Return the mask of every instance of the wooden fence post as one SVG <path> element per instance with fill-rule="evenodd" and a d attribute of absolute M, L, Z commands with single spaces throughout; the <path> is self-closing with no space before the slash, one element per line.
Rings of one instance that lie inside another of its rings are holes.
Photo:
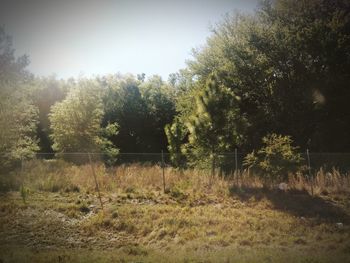
<path fill-rule="evenodd" d="M 97 180 L 97 179 L 94 167 L 90 153 L 88 153 L 89 160 L 91 168 L 95 183 L 96 188 L 98 192 L 98 198 L 99 198 L 102 210 L 104 210 L 103 204 L 100 192 L 99 187 Z"/>
<path fill-rule="evenodd" d="M 23 162 L 23 156 L 21 156 L 21 173 L 20 171 L 21 175 L 23 181 L 23 176 L 24 172 L 22 171 L 24 171 Z M 22 181 L 22 183 L 23 183 L 23 182 Z"/>
<path fill-rule="evenodd" d="M 215 155 L 213 152 L 212 158 L 211 173 L 211 177 L 214 178 L 215 174 L 215 164 L 216 166 L 215 162 L 216 160 L 215 159 Z"/>
<path fill-rule="evenodd" d="M 311 194 L 313 197 L 313 191 L 314 193 L 313 186 L 313 178 L 311 172 L 311 165 L 310 158 L 309 149 L 307 149 L 306 152 L 307 154 L 308 168 L 309 181 L 311 185 Z"/>
<path fill-rule="evenodd" d="M 163 193 L 164 193 L 166 192 L 165 187 L 166 183 L 165 185 L 165 170 L 164 155 L 163 150 L 161 151 L 162 167 L 162 171 L 163 187 Z"/>
<path fill-rule="evenodd" d="M 235 148 L 235 169 L 236 183 L 238 188 L 239 183 L 238 172 L 238 167 L 237 152 L 237 148 Z"/>

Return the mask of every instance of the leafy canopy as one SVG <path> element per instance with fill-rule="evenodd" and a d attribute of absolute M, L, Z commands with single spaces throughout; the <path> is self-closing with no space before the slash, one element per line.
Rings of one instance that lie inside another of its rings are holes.
<path fill-rule="evenodd" d="M 298 151 L 298 147 L 292 146 L 293 141 L 290 136 L 285 136 L 274 134 L 270 134 L 262 138 L 263 147 L 256 152 L 254 151 L 246 156 L 244 160 L 244 165 L 265 178 L 273 180 L 279 179 L 284 180 L 288 180 L 288 174 L 297 171 L 300 167 L 301 163 L 303 159 Z"/>
<path fill-rule="evenodd" d="M 34 152 L 38 150 L 38 141 L 36 137 L 36 127 L 38 116 L 37 108 L 33 104 L 30 94 L 31 84 L 31 77 L 25 68 L 28 64 L 27 56 L 23 56 L 16 59 L 14 56 L 14 51 L 10 37 L 6 34 L 2 27 L 0 27 L 0 128 L 0 166 L 3 168 L 10 166 L 17 160 L 28 157 L 33 156 Z"/>
<path fill-rule="evenodd" d="M 197 162 L 201 160 L 205 160 L 209 153 L 213 158 L 216 153 L 228 152 L 232 151 L 237 147 L 243 143 L 244 139 L 243 134 L 247 123 L 243 115 L 240 114 L 238 105 L 240 101 L 240 97 L 235 95 L 233 91 L 221 84 L 216 76 L 212 75 L 205 85 L 204 89 L 201 89 L 196 97 L 194 109 L 185 121 L 185 125 L 188 131 L 188 143 L 184 145 L 183 152 L 188 156 L 190 160 Z"/>
<path fill-rule="evenodd" d="M 106 137 L 116 135 L 118 131 L 118 125 L 115 123 L 109 124 L 104 127 L 101 126 L 104 110 L 102 102 L 102 90 L 97 82 L 88 81 L 84 80 L 80 80 L 75 87 L 71 90 L 63 101 L 57 103 L 53 106 L 49 117 L 52 131 L 51 137 L 54 143 L 52 148 L 57 152 L 61 153 L 70 152 L 107 152 L 108 155 L 114 156 L 119 152 Z"/>

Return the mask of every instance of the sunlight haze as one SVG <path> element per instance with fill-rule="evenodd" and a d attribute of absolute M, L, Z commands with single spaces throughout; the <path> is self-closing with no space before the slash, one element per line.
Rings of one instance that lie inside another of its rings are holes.
<path fill-rule="evenodd" d="M 229 12 L 252 12 L 257 5 L 257 1 L 230 0 L 208 1 L 92 1 L 46 1 L 36 0 L 32 1 L 14 0 L 14 1 L 0 1 L 0 24 L 4 26 L 7 33 L 13 37 L 13 43 L 16 50 L 16 55 L 28 54 L 31 62 L 28 69 L 36 75 L 43 76 L 55 74 L 60 78 L 99 75 L 119 72 L 136 74 L 144 72 L 147 76 L 157 74 L 167 79 L 168 75 L 185 67 L 185 61 L 191 58 L 191 50 L 200 46 L 205 43 L 206 37 L 210 35 L 210 26 L 218 22 L 223 15 Z"/>

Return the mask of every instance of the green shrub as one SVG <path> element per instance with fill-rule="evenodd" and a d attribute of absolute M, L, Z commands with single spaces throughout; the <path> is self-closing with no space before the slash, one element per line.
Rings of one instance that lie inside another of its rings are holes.
<path fill-rule="evenodd" d="M 183 190 L 176 186 L 175 186 L 173 187 L 169 190 L 169 192 L 170 196 L 179 201 L 184 200 L 188 197 L 187 196 L 185 192 Z"/>
<path fill-rule="evenodd" d="M 297 151 L 298 147 L 291 146 L 293 142 L 290 136 L 286 136 L 274 134 L 269 134 L 262 139 L 263 147 L 257 151 L 254 151 L 246 156 L 244 160 L 244 166 L 249 168 L 254 172 L 273 183 L 276 180 L 287 180 L 289 173 L 295 172 L 301 168 L 302 157 Z"/>

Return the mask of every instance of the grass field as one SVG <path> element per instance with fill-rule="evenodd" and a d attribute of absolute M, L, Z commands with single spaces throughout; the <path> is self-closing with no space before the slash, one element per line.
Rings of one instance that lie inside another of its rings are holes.
<path fill-rule="evenodd" d="M 310 186 L 299 177 L 291 178 L 288 191 L 263 188 L 258 179 L 244 174 L 239 178 L 212 178 L 203 171 L 190 170 L 178 171 L 170 168 L 166 168 L 166 194 L 162 189 L 161 167 L 135 165 L 109 169 L 100 164 L 95 167 L 104 206 L 102 211 L 89 165 L 75 166 L 62 162 L 37 162 L 27 163 L 25 170 L 13 176 L 18 184 L 23 185 L 22 191 L 10 191 L 2 193 L 0 197 L 0 262 L 350 262 L 350 197 L 346 178 L 334 172 L 329 174 L 320 172 L 313 185 L 314 196 L 309 193 Z"/>

